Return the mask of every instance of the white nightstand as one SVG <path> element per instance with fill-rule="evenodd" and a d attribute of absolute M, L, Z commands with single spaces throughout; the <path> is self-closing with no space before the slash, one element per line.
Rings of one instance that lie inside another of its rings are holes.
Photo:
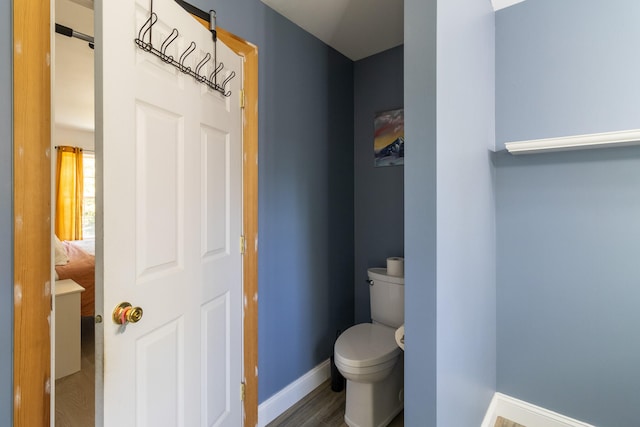
<path fill-rule="evenodd" d="M 80 295 L 85 289 L 71 279 L 55 281 L 56 312 L 55 317 L 55 378 L 57 379 L 79 371 L 81 367 L 81 338 Z"/>

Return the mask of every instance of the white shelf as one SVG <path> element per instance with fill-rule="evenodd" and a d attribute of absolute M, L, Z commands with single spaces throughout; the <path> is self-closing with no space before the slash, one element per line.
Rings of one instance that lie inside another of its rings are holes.
<path fill-rule="evenodd" d="M 582 149 L 603 148 L 625 146 L 640 145 L 640 129 L 622 131 L 592 134 L 570 136 L 566 137 L 552 138 L 522 141 L 508 142 L 504 145 L 510 153 L 515 155 L 557 151 L 562 151 Z"/>

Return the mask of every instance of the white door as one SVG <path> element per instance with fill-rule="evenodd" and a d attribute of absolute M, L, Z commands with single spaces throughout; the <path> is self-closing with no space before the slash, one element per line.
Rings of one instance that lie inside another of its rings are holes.
<path fill-rule="evenodd" d="M 218 40 L 217 59 L 225 64 L 218 82 L 235 70 L 236 76 L 227 87 L 233 94 L 227 98 L 135 45 L 134 40 L 149 15 L 149 0 L 105 1 L 97 2 L 98 17 L 97 40 L 98 74 L 98 117 L 102 116 L 102 126 L 98 125 L 98 156 L 102 158 L 103 234 L 102 272 L 104 279 L 103 321 L 104 345 L 104 409 L 98 411 L 97 425 L 114 426 L 242 426 L 240 392 L 242 354 L 241 259 L 240 251 L 241 219 L 241 112 L 239 102 L 242 60 Z M 174 27 L 180 34 L 165 52 L 177 59 L 193 40 L 198 46 L 183 64 L 194 69 L 207 52 L 213 53 L 212 35 L 172 0 L 153 0 L 153 7 L 158 19 L 152 29 L 152 44 L 159 49 Z M 111 312 L 122 301 L 144 309 L 141 321 L 121 327 L 113 322 Z M 209 76 L 214 69 L 212 60 L 199 73 Z"/>

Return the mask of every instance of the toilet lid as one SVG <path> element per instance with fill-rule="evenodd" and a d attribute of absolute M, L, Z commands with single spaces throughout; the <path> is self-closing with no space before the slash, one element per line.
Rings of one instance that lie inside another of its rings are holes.
<path fill-rule="evenodd" d="M 335 344 L 334 354 L 337 362 L 354 367 L 364 367 L 378 365 L 396 357 L 401 351 L 397 345 L 395 339 L 395 331 L 391 328 L 379 325 L 368 323 L 363 323 L 354 326 L 348 329 L 340 335 Z"/>

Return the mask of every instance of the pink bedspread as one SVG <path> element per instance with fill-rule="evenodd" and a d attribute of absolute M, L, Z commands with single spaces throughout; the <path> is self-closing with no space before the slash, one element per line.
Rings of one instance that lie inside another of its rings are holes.
<path fill-rule="evenodd" d="M 71 279 L 86 289 L 81 294 L 81 316 L 93 316 L 95 311 L 95 257 L 69 241 L 62 241 L 70 261 L 65 265 L 58 265 L 55 268 L 60 280 L 65 279 Z"/>

